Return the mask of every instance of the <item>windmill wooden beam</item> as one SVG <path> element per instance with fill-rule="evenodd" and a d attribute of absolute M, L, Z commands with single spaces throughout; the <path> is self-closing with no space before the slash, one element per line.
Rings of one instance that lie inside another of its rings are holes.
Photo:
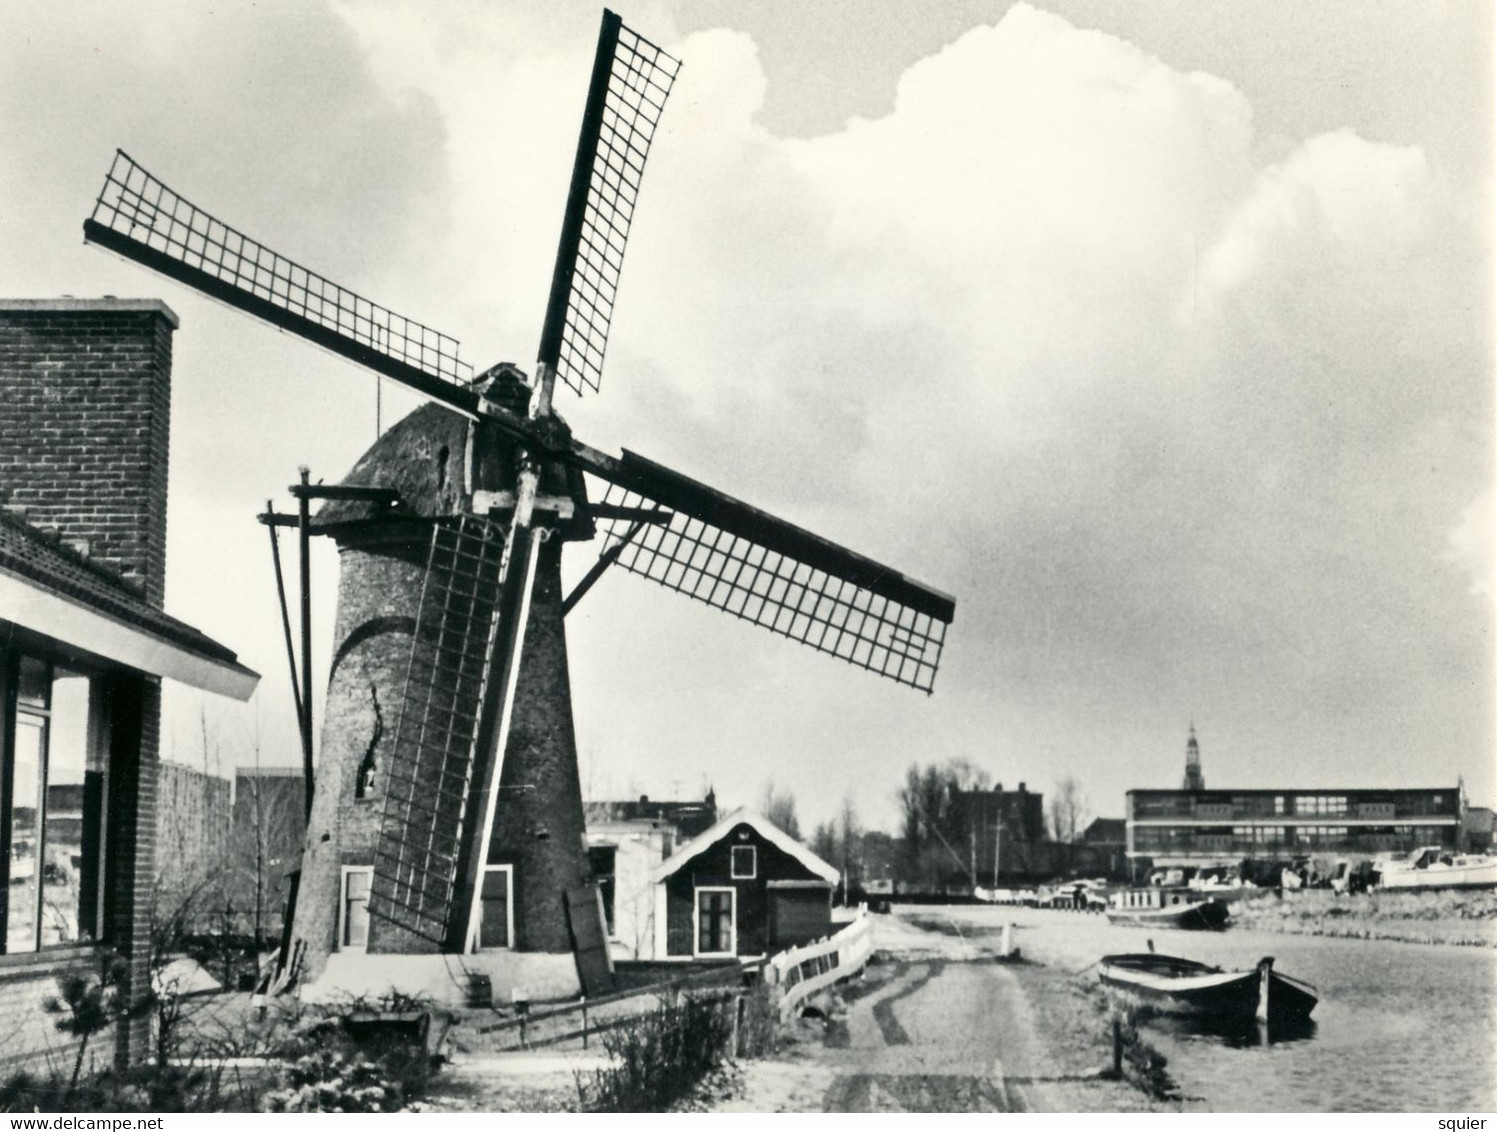
<path fill-rule="evenodd" d="M 253 262 L 246 263 L 244 274 L 236 269 L 244 257 L 230 251 L 227 242 L 217 246 L 218 260 L 200 259 L 203 264 L 230 267 L 216 272 L 182 257 L 188 254 L 186 244 L 168 251 L 91 218 L 84 221 L 84 239 L 133 260 L 164 275 L 407 386 L 468 416 L 478 415 L 478 394 L 458 383 L 464 373 L 471 378 L 471 368 L 456 362 L 456 340 L 450 340 L 452 375 L 449 379 L 347 334 L 335 323 L 314 319 L 289 304 L 297 293 L 290 281 L 300 275 L 321 278 L 270 252 L 266 259 L 277 274 L 264 295 L 245 288 L 245 279 L 255 277 Z M 327 306 L 348 318 L 341 320 L 352 325 L 361 319 L 355 312 L 367 301 L 339 287 Z M 140 224 L 145 231 L 162 220 L 142 212 Z M 133 170 L 140 168 L 120 150 L 115 162 Z M 261 248 L 240 235 L 240 247 Z M 232 229 L 225 229 L 225 241 L 239 235 Z M 347 304 L 344 310 L 333 303 Z"/>

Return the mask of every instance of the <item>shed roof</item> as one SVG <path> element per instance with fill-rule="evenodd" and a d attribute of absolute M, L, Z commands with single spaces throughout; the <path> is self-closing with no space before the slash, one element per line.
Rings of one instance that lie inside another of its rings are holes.
<path fill-rule="evenodd" d="M 657 883 L 666 879 L 703 852 L 725 838 L 738 825 L 747 824 L 766 840 L 796 860 L 812 873 L 835 886 L 840 876 L 838 870 L 824 861 L 807 847 L 781 830 L 762 815 L 752 810 L 742 807 L 727 814 L 712 826 L 683 845 L 656 868 L 652 879 Z"/>

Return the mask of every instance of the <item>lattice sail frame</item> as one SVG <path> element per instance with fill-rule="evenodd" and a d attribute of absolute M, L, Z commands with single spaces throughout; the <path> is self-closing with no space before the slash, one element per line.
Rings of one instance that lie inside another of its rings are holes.
<path fill-rule="evenodd" d="M 897 682 L 930 693 L 933 688 L 948 621 L 801 560 L 678 510 L 666 524 L 637 524 L 631 519 L 599 519 L 608 552 L 634 534 L 619 551 L 615 565 L 742 619 Z M 634 490 L 610 483 L 602 501 L 605 505 L 649 509 L 670 505 Z"/>
<path fill-rule="evenodd" d="M 386 794 L 376 849 L 369 911 L 438 945 L 446 943 L 458 880 L 459 858 L 470 815 L 480 711 L 488 679 L 500 595 L 502 562 L 507 539 L 505 526 L 478 516 L 467 515 L 435 524 L 400 713 L 386 779 Z"/>
<path fill-rule="evenodd" d="M 539 355 L 574 392 L 599 391 L 603 361 L 626 246 L 648 152 L 681 62 L 626 26 L 612 12 L 605 13 L 562 232 Z"/>
<path fill-rule="evenodd" d="M 472 367 L 460 359 L 458 340 L 375 303 L 286 258 L 199 208 L 152 175 L 123 151 L 118 149 L 91 216 L 92 224 L 104 232 L 89 232 L 90 237 L 140 259 L 146 258 L 108 238 L 109 232 L 154 254 L 148 264 L 201 287 L 217 297 L 245 306 L 236 296 L 248 296 L 302 324 L 289 326 L 317 340 L 316 328 L 443 383 L 467 385 L 473 380 Z M 187 272 L 171 271 L 155 256 L 186 268 Z M 282 322 L 263 308 L 251 311 Z"/>

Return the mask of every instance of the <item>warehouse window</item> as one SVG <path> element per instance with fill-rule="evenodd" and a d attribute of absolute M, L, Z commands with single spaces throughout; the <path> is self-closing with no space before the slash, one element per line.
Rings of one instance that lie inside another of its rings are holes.
<path fill-rule="evenodd" d="M 37 655 L 10 654 L 3 667 L 7 706 L 4 749 L 3 859 L 6 887 L 4 949 L 10 955 L 91 941 L 100 936 L 103 864 L 105 773 L 100 700 L 89 675 Z"/>

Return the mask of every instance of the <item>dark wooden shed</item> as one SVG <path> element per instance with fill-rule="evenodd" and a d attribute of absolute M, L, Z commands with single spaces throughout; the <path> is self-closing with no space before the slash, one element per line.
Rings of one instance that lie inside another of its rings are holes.
<path fill-rule="evenodd" d="M 756 812 L 740 808 L 688 842 L 657 868 L 654 881 L 663 896 L 664 916 L 657 919 L 657 954 L 670 959 L 715 959 L 752 957 L 770 954 L 828 935 L 831 930 L 831 893 L 839 878 L 838 871 Z"/>

